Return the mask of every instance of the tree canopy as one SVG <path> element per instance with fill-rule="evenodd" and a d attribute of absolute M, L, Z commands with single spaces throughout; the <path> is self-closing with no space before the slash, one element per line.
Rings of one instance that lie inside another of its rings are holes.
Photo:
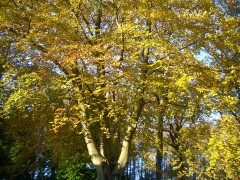
<path fill-rule="evenodd" d="M 240 154 L 239 141 L 240 110 L 239 73 L 240 69 L 239 50 L 239 2 L 235 0 L 218 0 L 214 1 L 204 0 L 181 1 L 143 0 L 120 1 L 110 0 L 7 0 L 0 3 L 0 76 L 1 82 L 0 86 L 1 150 L 0 178 L 20 178 L 41 179 L 45 177 L 56 179 L 83 179 L 116 180 L 126 176 L 130 177 L 129 170 L 140 176 L 146 179 L 161 179 L 165 177 L 174 177 L 178 179 L 197 178 L 239 178 Z M 144 164 L 145 171 L 136 172 L 136 162 Z"/>

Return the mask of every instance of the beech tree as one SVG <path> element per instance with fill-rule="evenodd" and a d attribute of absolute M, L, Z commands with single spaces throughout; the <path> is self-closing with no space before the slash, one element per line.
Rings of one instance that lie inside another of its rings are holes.
<path fill-rule="evenodd" d="M 229 57 L 227 51 L 238 53 L 239 48 L 234 39 L 239 36 L 237 27 L 238 21 L 237 17 L 225 15 L 221 3 L 207 0 L 179 1 L 165 1 L 151 0 L 137 1 L 93 0 L 89 1 L 81 0 L 27 0 L 23 1 L 13 0 L 7 0 L 0 3 L 1 7 L 1 58 L 14 68 L 14 72 L 8 76 L 6 72 L 3 77 L 5 84 L 11 81 L 11 86 L 14 90 L 3 106 L 3 112 L 9 123 L 16 121 L 14 132 L 25 131 L 29 136 L 24 135 L 17 141 L 19 149 L 28 143 L 30 148 L 38 145 L 40 153 L 45 147 L 58 147 L 58 141 L 52 137 L 63 137 L 71 132 L 73 136 L 69 136 L 73 144 L 65 149 L 74 148 L 78 153 L 87 151 L 92 163 L 96 168 L 98 180 L 113 179 L 121 179 L 127 166 L 131 151 L 131 144 L 143 141 L 146 136 L 150 136 L 152 130 L 157 131 L 159 147 L 156 143 L 153 147 L 159 149 L 158 156 L 160 156 L 163 140 L 163 131 L 169 131 L 169 135 L 173 136 L 173 126 L 176 126 L 177 137 L 172 137 L 172 141 L 177 141 L 181 135 L 181 130 L 177 126 L 183 126 L 183 121 L 187 124 L 194 123 L 199 120 L 200 114 L 210 115 L 216 108 L 219 102 L 226 104 L 231 98 L 234 109 L 232 113 L 236 113 L 236 104 L 239 99 L 231 95 L 226 96 L 219 91 L 227 85 L 222 80 L 222 69 L 225 64 L 219 61 L 219 55 L 225 63 Z M 226 67 L 236 82 L 238 64 Z M 204 60 L 196 57 L 204 52 L 208 54 Z M 138 142 L 134 138 L 134 134 L 142 134 Z M 239 81 L 235 88 L 234 92 L 238 89 Z M 220 39 L 225 36 L 224 44 Z M 233 28 L 229 31 L 229 22 Z M 86 141 L 83 147 L 82 137 Z M 145 127 L 149 127 L 149 134 Z M 225 49 L 226 43 L 229 48 Z M 44 141 L 38 139 L 43 137 Z M 219 99 L 215 97 L 221 95 Z"/>

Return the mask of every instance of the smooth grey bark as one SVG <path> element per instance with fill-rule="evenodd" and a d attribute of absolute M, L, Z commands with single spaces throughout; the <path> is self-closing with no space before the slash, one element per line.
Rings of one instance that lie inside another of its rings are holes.
<path fill-rule="evenodd" d="M 143 98 L 140 98 L 138 103 L 137 105 L 136 112 L 133 122 L 127 127 L 127 131 L 125 135 L 123 140 L 120 154 L 118 159 L 117 164 L 112 172 L 109 166 L 109 162 L 106 156 L 110 156 L 110 151 L 109 147 L 106 143 L 110 141 L 110 139 L 103 136 L 101 144 L 100 150 L 98 150 L 95 142 L 87 123 L 88 118 L 88 114 L 86 109 L 82 104 L 81 108 L 84 119 L 82 122 L 82 124 L 84 131 L 85 143 L 86 143 L 89 155 L 93 164 L 96 168 L 97 172 L 97 179 L 100 180 L 119 180 L 122 178 L 125 168 L 127 167 L 130 154 L 130 150 L 131 144 L 137 125 L 138 120 L 141 114 L 142 109 L 144 105 L 144 103 Z"/>
<path fill-rule="evenodd" d="M 97 173 L 97 179 L 100 180 L 107 180 L 107 178 L 105 174 L 105 169 L 103 169 L 107 166 L 104 158 L 99 152 L 94 141 L 90 131 L 88 127 L 83 123 L 83 125 L 85 132 L 85 141 L 87 145 L 88 152 L 92 162 L 96 169 Z"/>
<path fill-rule="evenodd" d="M 127 166 L 130 152 L 130 147 L 133 136 L 136 128 L 136 124 L 131 124 L 133 125 L 129 126 L 126 134 L 122 144 L 122 147 L 121 151 L 116 168 L 115 168 L 111 174 L 110 170 L 109 165 L 105 158 L 103 157 L 96 147 L 96 146 L 93 140 L 90 130 L 85 126 L 84 125 L 85 131 L 85 141 L 87 145 L 88 152 L 91 158 L 91 160 L 97 171 L 97 179 L 100 180 L 120 180 L 123 175 L 124 171 Z"/>
<path fill-rule="evenodd" d="M 83 121 L 82 124 L 85 131 L 84 137 L 85 135 L 85 142 L 86 142 L 89 155 L 93 164 L 96 168 L 97 172 L 97 179 L 100 180 L 121 180 L 122 177 L 125 169 L 127 167 L 130 153 L 130 149 L 132 140 L 137 126 L 137 122 L 139 118 L 144 104 L 143 99 L 140 99 L 138 105 L 136 112 L 135 120 L 136 121 L 132 123 L 127 127 L 127 131 L 124 137 L 120 154 L 117 164 L 114 170 L 111 173 L 110 170 L 109 163 L 104 155 L 103 149 L 102 148 L 102 153 L 98 150 L 95 143 L 90 130 L 87 125 Z M 84 116 L 87 120 L 86 114 L 87 113 L 83 113 Z M 84 107 L 83 109 L 82 107 L 83 111 L 85 111 Z M 107 142 L 102 142 L 105 143 Z"/>
<path fill-rule="evenodd" d="M 132 124 L 132 125 L 128 127 L 127 132 L 125 136 L 123 141 L 122 146 L 121 152 L 118 160 L 116 168 L 114 169 L 113 174 L 114 180 L 118 180 L 116 179 L 121 178 L 124 172 L 124 169 L 127 167 L 129 158 L 130 151 L 130 147 L 133 136 L 137 125 L 136 124 Z"/>

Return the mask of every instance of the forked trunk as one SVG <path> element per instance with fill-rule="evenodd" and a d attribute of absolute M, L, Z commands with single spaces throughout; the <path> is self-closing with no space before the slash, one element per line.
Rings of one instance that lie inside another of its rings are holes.
<path fill-rule="evenodd" d="M 91 132 L 86 130 L 85 135 L 85 141 L 86 141 L 89 153 L 90 156 L 94 166 L 96 167 L 97 175 L 97 179 L 100 180 L 121 180 L 122 177 L 124 173 L 124 171 L 128 164 L 128 162 L 130 151 L 130 146 L 133 135 L 136 128 L 136 124 L 131 124 L 133 125 L 129 126 L 127 132 L 123 141 L 121 152 L 117 163 L 112 172 L 111 168 L 108 163 L 103 156 L 99 153 L 91 136 Z"/>
<path fill-rule="evenodd" d="M 94 142 L 90 131 L 87 127 L 88 126 L 84 126 L 85 130 L 85 141 L 87 145 L 88 151 L 91 158 L 92 162 L 96 169 L 97 173 L 97 179 L 100 180 L 121 180 L 122 177 L 125 169 L 127 167 L 130 151 L 130 146 L 133 136 L 134 132 L 136 128 L 136 124 L 131 124 L 133 125 L 129 126 L 127 132 L 123 141 L 122 146 L 121 152 L 117 163 L 114 170 L 111 172 L 109 165 L 109 164 L 104 157 L 98 150 Z"/>
<path fill-rule="evenodd" d="M 122 177 L 124 173 L 124 171 L 128 164 L 128 160 L 130 155 L 130 148 L 131 142 L 137 126 L 137 120 L 139 119 L 143 105 L 144 104 L 142 98 L 137 109 L 136 117 L 134 118 L 136 121 L 131 123 L 128 127 L 122 143 L 122 146 L 119 158 L 117 163 L 112 171 L 111 172 L 111 168 L 109 164 L 109 158 L 106 157 L 104 151 L 101 153 L 97 148 L 89 128 L 85 123 L 83 120 L 82 124 L 85 131 L 84 135 L 85 137 L 85 142 L 86 142 L 89 155 L 93 164 L 96 168 L 97 174 L 97 179 L 100 180 L 121 180 Z M 83 116 L 87 119 L 88 119 L 86 111 L 84 107 L 82 107 L 83 112 Z M 102 147 L 105 147 L 106 143 L 104 140 L 103 143 Z"/>

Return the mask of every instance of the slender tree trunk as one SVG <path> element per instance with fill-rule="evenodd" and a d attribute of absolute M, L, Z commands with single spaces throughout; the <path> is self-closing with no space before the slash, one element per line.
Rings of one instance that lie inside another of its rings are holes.
<path fill-rule="evenodd" d="M 156 169 L 156 180 L 162 180 L 162 176 L 163 178 L 162 173 L 162 158 L 163 160 L 162 151 L 160 150 L 161 151 L 157 150 L 156 165 L 157 166 Z"/>
<path fill-rule="evenodd" d="M 133 168 L 132 169 L 133 179 L 136 179 L 136 160 L 137 159 L 133 158 Z"/>
<path fill-rule="evenodd" d="M 156 180 L 162 180 L 163 177 L 162 172 L 163 166 L 162 168 L 163 154 L 163 118 L 159 118 L 158 121 L 158 129 L 157 134 L 159 142 L 159 147 L 157 148 L 156 165 Z"/>

